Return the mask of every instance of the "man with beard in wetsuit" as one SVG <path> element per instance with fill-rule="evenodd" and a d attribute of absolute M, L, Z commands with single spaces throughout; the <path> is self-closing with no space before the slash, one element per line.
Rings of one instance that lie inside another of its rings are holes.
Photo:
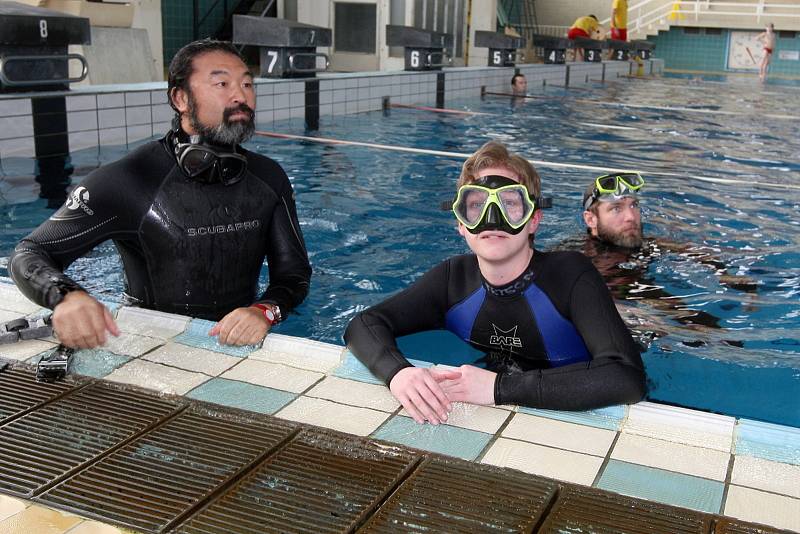
<path fill-rule="evenodd" d="M 639 173 L 614 173 L 598 177 L 585 189 L 582 202 L 584 219 L 588 236 L 579 243 L 565 243 L 558 248 L 579 249 L 588 257 L 603 276 L 614 297 L 622 301 L 627 299 L 646 300 L 658 308 L 668 310 L 677 322 L 699 328 L 720 328 L 719 318 L 704 311 L 688 309 L 684 302 L 664 290 L 646 275 L 649 262 L 666 252 L 674 252 L 689 256 L 700 263 L 714 268 L 721 283 L 744 291 L 754 291 L 755 287 L 753 281 L 746 277 L 725 274 L 727 266 L 708 252 L 686 244 L 675 243 L 663 239 L 643 238 L 639 193 L 646 182 Z M 626 309 L 624 315 L 634 311 Z"/>
<path fill-rule="evenodd" d="M 20 242 L 9 262 L 9 272 L 23 293 L 38 304 L 53 309 L 52 324 L 61 344 L 74 348 L 92 348 L 104 344 L 107 332 L 118 336 L 119 330 L 109 310 L 63 273 L 70 264 L 107 239 L 113 240 L 123 262 L 127 297 L 134 303 L 146 308 L 218 321 L 208 334 L 218 336 L 221 344 L 241 345 L 257 343 L 308 294 L 311 269 L 296 214 L 293 190 L 283 169 L 272 159 L 247 151 L 240 146 L 254 131 L 255 92 L 251 73 L 232 44 L 204 39 L 187 45 L 177 52 L 169 67 L 168 98 L 176 113 L 171 130 L 161 140 L 148 142 L 120 160 L 91 172 L 72 193 L 65 204 L 47 221 Z M 263 295 L 257 295 L 259 276 L 265 257 L 269 268 L 269 284 Z"/>
<path fill-rule="evenodd" d="M 407 289 L 353 317 L 344 336 L 352 352 L 378 377 L 418 423 L 446 421 L 452 401 L 479 404 L 517 404 L 548 409 L 581 410 L 639 401 L 645 393 L 645 376 L 638 350 L 615 307 L 603 279 L 585 256 L 576 252 L 544 252 L 533 249 L 533 238 L 542 218 L 539 175 L 525 158 L 510 154 L 501 143 L 488 142 L 464 163 L 453 208 L 459 231 L 473 253 L 454 257 L 436 266 Z M 485 354 L 481 360 L 449 370 L 414 367 L 399 350 L 395 338 L 417 332 L 445 328 Z"/>

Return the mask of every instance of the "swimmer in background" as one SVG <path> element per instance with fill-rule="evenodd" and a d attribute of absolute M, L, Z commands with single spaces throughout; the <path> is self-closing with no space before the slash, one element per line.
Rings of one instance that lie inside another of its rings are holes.
<path fill-rule="evenodd" d="M 599 22 L 595 15 L 587 15 L 589 16 L 578 17 L 568 31 L 567 36 L 568 40 L 574 40 L 579 38 L 592 39 L 598 39 L 600 36 Z M 584 61 L 584 53 L 583 48 L 576 48 L 575 51 L 577 61 Z"/>
<path fill-rule="evenodd" d="M 759 79 L 763 82 L 766 78 L 772 55 L 775 49 L 776 37 L 774 31 L 774 26 L 771 22 L 763 32 L 756 37 L 763 45 L 764 55 L 759 66 Z"/>
<path fill-rule="evenodd" d="M 516 96 L 523 96 L 527 94 L 527 89 L 528 85 L 527 82 L 526 77 L 522 74 L 517 73 L 512 76 L 511 83 L 511 87 L 512 93 Z"/>

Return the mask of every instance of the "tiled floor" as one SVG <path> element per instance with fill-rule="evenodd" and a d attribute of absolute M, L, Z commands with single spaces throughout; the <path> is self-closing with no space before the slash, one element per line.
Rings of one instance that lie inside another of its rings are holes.
<path fill-rule="evenodd" d="M 385 386 L 343 347 L 271 334 L 262 347 L 228 350 L 206 335 L 210 324 L 182 317 L 122 307 L 116 314 L 125 334 L 98 351 L 79 351 L 73 364 L 73 372 L 263 413 L 498 466 L 605 489 L 637 497 L 800 531 L 800 429 L 710 414 L 645 402 L 582 413 L 558 412 L 515 407 L 484 407 L 456 404 L 446 425 L 419 425 L 407 416 Z M 54 347 L 51 342 L 35 340 L 0 347 L 0 358 L 34 362 L 39 354 Z M 17 517 L 15 526 L 47 512 L 29 507 L 21 511 L 19 502 L 0 496 L 0 532 L 21 532 L 5 529 L 8 517 Z M 0 283 L 0 318 L 39 311 L 23 303 L 12 285 Z M 68 517 L 54 522 L 72 525 L 70 532 L 92 532 L 101 527 Z"/>

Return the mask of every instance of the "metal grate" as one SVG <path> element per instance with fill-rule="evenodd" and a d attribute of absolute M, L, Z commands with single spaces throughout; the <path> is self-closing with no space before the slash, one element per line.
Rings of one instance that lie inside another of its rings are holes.
<path fill-rule="evenodd" d="M 30 413 L 0 428 L 0 490 L 25 497 L 37 495 L 58 480 L 90 462 L 108 449 L 121 443 L 175 412 L 178 406 L 177 402 L 98 384 L 93 384 Z"/>
<path fill-rule="evenodd" d="M 631 534 L 649 534 L 658 533 L 681 534 L 704 534 L 710 531 L 712 516 L 693 511 L 652 502 L 639 500 L 615 494 L 574 486 L 561 492 L 551 512 L 538 532 L 543 533 L 580 532 Z"/>
<path fill-rule="evenodd" d="M 418 457 L 402 448 L 329 432 L 319 429 L 304 431 L 234 488 L 180 528 L 177 532 L 205 534 L 212 532 L 239 533 L 293 532 L 338 533 L 350 530 L 360 523 L 397 484 L 416 462 Z"/>
<path fill-rule="evenodd" d="M 73 388 L 75 384 L 71 382 L 44 383 L 36 382 L 35 377 L 35 372 L 20 368 L 9 367 L 0 372 L 0 425 L 17 416 L 49 400 L 59 396 Z"/>
<path fill-rule="evenodd" d="M 434 458 L 425 461 L 359 532 L 384 533 L 407 532 L 461 532 L 465 533 L 486 532 L 530 532 L 540 519 L 548 504 L 554 498 L 558 485 L 553 481 L 534 477 L 519 472 L 450 459 Z"/>
<path fill-rule="evenodd" d="M 762 525 L 758 525 L 750 523 L 746 523 L 730 518 L 721 518 L 715 527 L 714 534 L 792 534 L 793 531 L 780 529 Z"/>
<path fill-rule="evenodd" d="M 292 434 L 298 425 L 273 418 L 234 419 L 219 412 L 200 413 L 198 409 L 183 414 L 133 441 L 97 463 L 42 495 L 39 499 L 82 515 L 108 520 L 141 530 L 157 532 L 202 503 L 219 488 Z"/>

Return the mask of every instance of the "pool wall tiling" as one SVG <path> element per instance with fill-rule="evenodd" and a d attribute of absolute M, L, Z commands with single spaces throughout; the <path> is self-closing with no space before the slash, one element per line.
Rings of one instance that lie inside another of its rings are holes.
<path fill-rule="evenodd" d="M 101 350 L 77 351 L 73 371 L 98 378 L 256 412 L 491 465 L 503 467 L 663 503 L 800 531 L 800 429 L 645 402 L 580 413 L 540 410 L 510 406 L 478 406 L 456 404 L 447 424 L 438 427 L 413 423 L 390 394 L 344 347 L 271 333 L 261 347 L 249 347 L 234 355 L 208 349 L 213 340 L 202 338 L 205 327 L 189 318 L 124 307 L 115 312 L 124 335 Z M 0 284 L 0 318 L 42 313 L 38 307 L 30 304 L 6 278 Z M 55 347 L 53 338 L 0 345 L 0 358 L 35 363 L 40 354 Z M 19 503 L 0 497 L 0 508 L 19 507 Z"/>
<path fill-rule="evenodd" d="M 139 84 L 77 87 L 69 92 L 0 95 L 0 159 L 12 157 L 31 159 L 27 174 L 34 174 L 35 138 L 41 144 L 62 134 L 56 125 L 65 124 L 70 151 L 107 147 L 131 145 L 167 131 L 174 113 L 167 101 L 165 81 Z M 382 109 L 384 97 L 389 97 L 392 103 L 420 105 L 451 105 L 455 100 L 480 97 L 482 86 L 488 91 L 508 92 L 515 68 L 449 68 L 438 72 L 386 72 L 323 74 L 316 78 L 302 80 L 256 79 L 256 107 L 258 128 L 272 128 L 275 122 L 291 119 L 308 121 Z M 601 80 L 610 80 L 637 73 L 638 67 L 633 61 L 574 63 L 566 65 L 520 65 L 516 69 L 527 77 L 531 92 L 543 85 L 578 86 Z M 644 62 L 641 72 L 647 76 L 663 72 L 663 61 L 654 59 Z M 34 121 L 34 109 L 46 109 L 47 121 Z M 47 124 L 47 131 L 36 131 L 36 123 Z M 38 100 L 42 106 L 33 105 Z"/>

